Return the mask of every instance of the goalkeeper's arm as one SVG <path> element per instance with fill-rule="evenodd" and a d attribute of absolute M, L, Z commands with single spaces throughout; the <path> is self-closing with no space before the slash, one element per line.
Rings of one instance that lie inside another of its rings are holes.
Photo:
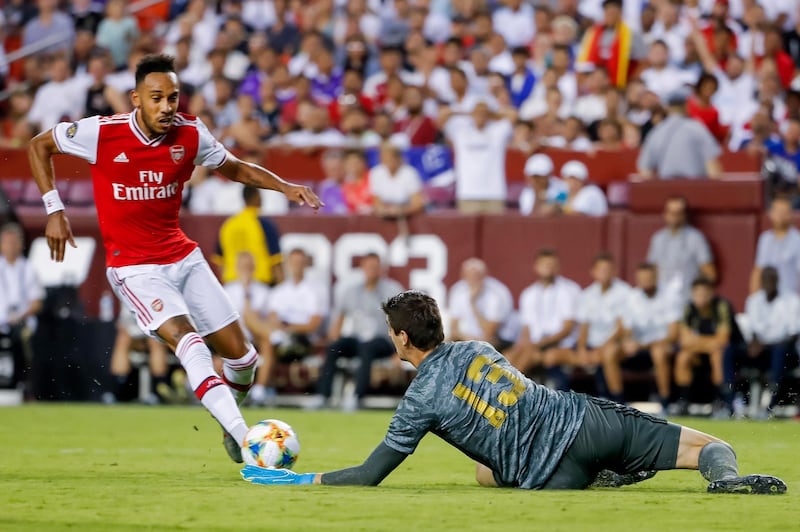
<path fill-rule="evenodd" d="M 393 449 L 381 442 L 362 465 L 318 475 L 314 482 L 326 485 L 340 485 L 377 486 L 389 474 L 403 462 L 407 455 Z"/>

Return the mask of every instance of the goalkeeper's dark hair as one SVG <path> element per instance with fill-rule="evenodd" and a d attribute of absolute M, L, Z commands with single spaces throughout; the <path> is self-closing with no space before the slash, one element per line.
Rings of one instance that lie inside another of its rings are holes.
<path fill-rule="evenodd" d="M 137 86 L 145 79 L 148 74 L 155 73 L 176 73 L 174 62 L 174 57 L 164 54 L 147 54 L 138 63 L 136 67 L 135 78 L 135 82 Z"/>
<path fill-rule="evenodd" d="M 387 317 L 389 325 L 396 335 L 405 330 L 411 344 L 421 351 L 427 351 L 435 348 L 444 341 L 444 335 L 441 316 L 436 301 L 428 295 L 420 291 L 408 290 L 395 295 L 382 304 L 382 308 Z"/>

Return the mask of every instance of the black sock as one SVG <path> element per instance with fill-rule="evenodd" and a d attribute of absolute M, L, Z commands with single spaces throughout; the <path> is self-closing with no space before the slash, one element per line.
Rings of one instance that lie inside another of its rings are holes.
<path fill-rule="evenodd" d="M 669 397 L 659 397 L 659 401 L 663 409 L 666 410 L 668 407 L 670 403 Z"/>
<path fill-rule="evenodd" d="M 688 401 L 689 393 L 689 386 L 676 386 L 676 396 L 679 401 Z"/>
<path fill-rule="evenodd" d="M 735 454 L 731 447 L 725 444 L 718 442 L 712 442 L 703 447 L 699 454 L 698 467 L 704 478 L 710 482 L 738 476 L 738 467 Z"/>
<path fill-rule="evenodd" d="M 113 393 L 117 400 L 122 400 L 128 383 L 128 375 L 112 375 L 113 383 Z"/>
<path fill-rule="evenodd" d="M 609 398 L 613 401 L 617 403 L 624 404 L 624 394 L 622 393 L 613 393 L 609 392 Z"/>
<path fill-rule="evenodd" d="M 724 383 L 718 386 L 718 393 L 719 397 L 728 407 L 732 409 L 733 401 L 733 393 L 732 388 L 728 383 Z"/>

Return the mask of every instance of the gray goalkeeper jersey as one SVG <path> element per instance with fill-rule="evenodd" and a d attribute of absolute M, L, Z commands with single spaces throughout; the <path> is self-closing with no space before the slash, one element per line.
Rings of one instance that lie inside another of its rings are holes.
<path fill-rule="evenodd" d="M 549 478 L 568 449 L 582 424 L 586 405 L 585 397 L 578 394 L 553 391 L 526 378 L 488 343 L 470 341 L 441 344 L 419 365 L 418 372 L 401 401 L 391 421 L 385 440 L 386 445 L 401 453 L 411 454 L 427 431 L 434 433 L 472 458 L 492 469 L 498 485 L 532 489 L 541 488 Z"/>

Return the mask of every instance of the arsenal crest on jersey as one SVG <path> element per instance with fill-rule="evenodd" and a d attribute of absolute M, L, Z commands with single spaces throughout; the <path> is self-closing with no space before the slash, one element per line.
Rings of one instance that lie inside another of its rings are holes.
<path fill-rule="evenodd" d="M 185 155 L 185 149 L 183 145 L 176 145 L 170 147 L 170 153 L 173 163 L 177 164 L 181 163 Z"/>

